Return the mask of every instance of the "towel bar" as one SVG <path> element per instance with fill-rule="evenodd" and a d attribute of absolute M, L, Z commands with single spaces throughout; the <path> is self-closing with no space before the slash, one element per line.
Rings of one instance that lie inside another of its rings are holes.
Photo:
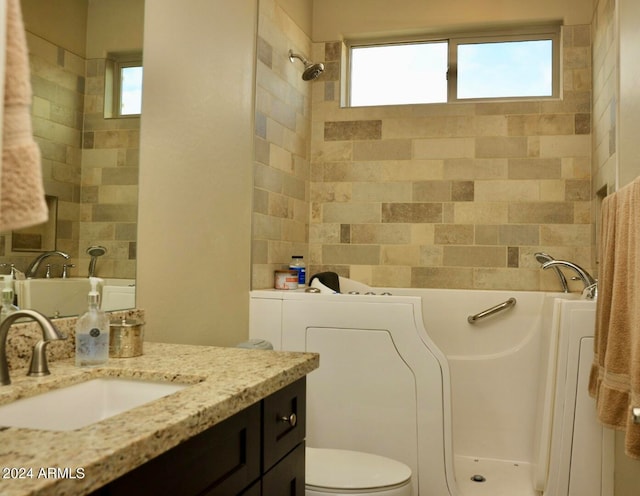
<path fill-rule="evenodd" d="M 640 424 L 640 407 L 634 407 L 632 410 L 632 415 L 634 424 Z"/>
<path fill-rule="evenodd" d="M 474 315 L 468 316 L 468 323 L 473 324 L 479 320 L 487 317 L 494 314 L 512 307 L 516 304 L 516 299 L 512 297 L 505 301 L 495 306 Z"/>

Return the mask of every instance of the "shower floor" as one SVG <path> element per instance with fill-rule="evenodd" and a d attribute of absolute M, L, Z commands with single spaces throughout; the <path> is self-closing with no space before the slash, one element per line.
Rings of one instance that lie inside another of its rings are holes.
<path fill-rule="evenodd" d="M 539 492 L 534 490 L 532 486 L 531 468 L 529 463 L 518 462 L 462 456 L 455 456 L 455 470 L 457 487 L 461 496 L 540 496 Z M 480 475 L 486 479 L 482 482 L 473 481 L 472 476 Z"/>

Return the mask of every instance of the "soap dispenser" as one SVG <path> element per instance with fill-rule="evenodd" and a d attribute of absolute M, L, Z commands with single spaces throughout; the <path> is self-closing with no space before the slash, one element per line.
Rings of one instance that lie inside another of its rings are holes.
<path fill-rule="evenodd" d="M 14 303 L 14 301 L 13 276 L 10 274 L 4 276 L 4 281 L 3 288 L 1 294 L 0 321 L 4 320 L 9 314 L 19 309 Z"/>
<path fill-rule="evenodd" d="M 88 301 L 89 307 L 86 313 L 79 317 L 76 326 L 76 366 L 97 366 L 107 362 L 109 355 L 109 327 L 110 323 L 106 313 L 100 309 L 100 296 L 97 287 L 102 280 L 96 277 L 90 277 L 89 280 L 91 288 L 88 297 Z"/>

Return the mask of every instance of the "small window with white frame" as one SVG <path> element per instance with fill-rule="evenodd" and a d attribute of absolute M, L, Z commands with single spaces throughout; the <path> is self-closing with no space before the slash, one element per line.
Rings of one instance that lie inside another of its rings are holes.
<path fill-rule="evenodd" d="M 550 25 L 477 33 L 466 33 L 427 39 L 397 40 L 382 40 L 362 42 L 348 42 L 348 66 L 343 104 L 350 107 L 369 106 L 478 101 L 490 99 L 525 99 L 558 98 L 560 93 L 560 25 Z"/>
<path fill-rule="evenodd" d="M 113 118 L 132 117 L 141 115 L 142 91 L 142 82 L 143 70 L 141 53 L 128 53 L 126 54 L 109 54 L 105 67 L 105 98 L 104 113 L 106 118 Z"/>

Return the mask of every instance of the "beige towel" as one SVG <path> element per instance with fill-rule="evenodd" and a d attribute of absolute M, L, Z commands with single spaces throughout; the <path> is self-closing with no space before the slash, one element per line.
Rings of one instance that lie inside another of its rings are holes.
<path fill-rule="evenodd" d="M 32 95 L 31 91 L 28 53 L 19 0 L 7 0 L 7 12 L 6 55 L 4 100 L 2 158 L 2 171 L 0 175 L 0 232 L 36 225 L 47 221 L 48 212 L 45 200 L 39 149 L 32 136 L 30 109 Z"/>
<path fill-rule="evenodd" d="M 602 222 L 598 242 L 600 257 L 598 273 L 598 297 L 596 305 L 596 321 L 595 354 L 589 382 L 589 392 L 596 400 L 598 417 L 603 424 L 616 429 L 625 430 L 625 452 L 630 457 L 640 459 L 640 425 L 633 423 L 631 411 L 634 406 L 640 406 L 640 177 L 630 184 L 604 199 L 602 206 Z"/>

